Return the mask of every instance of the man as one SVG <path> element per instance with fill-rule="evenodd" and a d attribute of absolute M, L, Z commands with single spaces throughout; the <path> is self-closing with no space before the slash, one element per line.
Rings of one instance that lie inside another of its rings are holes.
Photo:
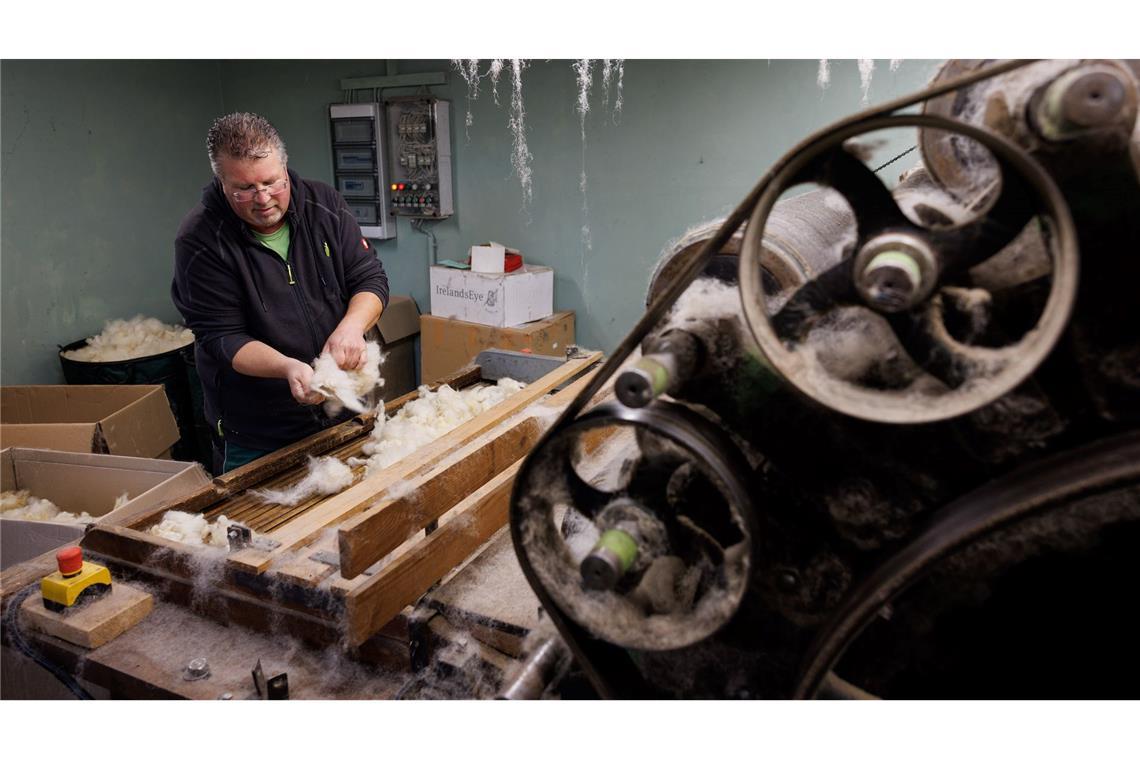
<path fill-rule="evenodd" d="M 329 419 L 317 405 L 324 397 L 310 388 L 312 360 L 328 350 L 342 369 L 354 369 L 364 361 L 364 333 L 375 324 L 388 301 L 387 276 L 342 197 L 325 183 L 303 179 L 288 169 L 286 147 L 274 127 L 261 116 L 237 112 L 217 119 L 208 132 L 207 147 L 214 178 L 203 190 L 201 201 L 184 218 L 177 234 L 172 298 L 196 338 L 196 364 L 203 385 L 206 415 L 214 437 L 214 473 L 219 474 L 321 430 L 350 416 Z"/>

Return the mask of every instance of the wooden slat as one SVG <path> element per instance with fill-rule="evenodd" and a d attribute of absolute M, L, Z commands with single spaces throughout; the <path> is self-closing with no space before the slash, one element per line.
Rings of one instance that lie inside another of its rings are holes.
<path fill-rule="evenodd" d="M 314 587 L 330 575 L 336 572 L 336 568 L 328 564 L 305 557 L 302 557 L 276 568 L 276 572 L 286 580 L 301 586 Z"/>
<path fill-rule="evenodd" d="M 414 548 L 393 561 L 346 596 L 346 636 L 350 645 L 357 645 L 377 631 L 407 605 L 413 602 L 506 523 L 511 488 L 521 464 L 521 460 L 498 475 L 458 505 L 453 512 L 450 520 L 419 541 Z"/>
<path fill-rule="evenodd" d="M 190 494 L 172 499 L 165 500 L 143 511 L 120 517 L 111 512 L 99 521 L 99 525 L 115 525 L 126 526 L 142 529 L 159 521 L 162 514 L 172 509 L 187 512 L 201 512 L 224 498 L 226 494 L 212 484 L 205 484 Z"/>
<path fill-rule="evenodd" d="M 261 574 L 279 557 L 317 539 L 320 531 L 366 509 L 391 486 L 421 473 L 443 458 L 455 448 L 466 444 L 533 402 L 552 389 L 585 371 L 602 357 L 598 351 L 579 359 L 572 359 L 490 409 L 416 451 L 373 476 L 363 480 L 321 504 L 269 536 L 281 544 L 272 551 L 246 549 L 231 555 L 229 559 L 230 566 L 237 571 L 255 574 Z"/>
<path fill-rule="evenodd" d="M 375 423 L 372 415 L 361 415 L 284 447 L 274 452 L 214 478 L 214 484 L 228 493 L 235 494 L 263 482 L 272 476 L 294 468 L 306 461 L 308 457 L 315 456 L 369 432 Z"/>
<path fill-rule="evenodd" d="M 215 478 L 214 483 L 228 493 L 235 494 L 255 485 L 259 485 L 272 476 L 295 468 L 310 456 L 315 456 L 352 441 L 371 431 L 375 420 L 373 414 L 364 414 L 353 418 L 332 428 L 322 431 Z M 433 389 L 446 383 L 456 388 L 461 388 L 478 381 L 482 375 L 479 367 L 468 367 L 429 385 Z M 391 414 L 420 395 L 418 389 L 385 403 L 385 413 Z"/>
<path fill-rule="evenodd" d="M 529 417 L 508 425 L 489 441 L 477 440 L 450 455 L 446 461 L 408 484 L 414 490 L 405 497 L 385 500 L 343 523 L 339 531 L 340 571 L 344 578 L 353 578 L 394 549 L 529 451 L 541 436 L 544 428 L 539 420 Z"/>
<path fill-rule="evenodd" d="M 142 532 L 137 529 L 96 523 L 84 535 L 79 544 L 86 553 L 93 552 L 129 562 L 152 566 L 169 573 L 187 578 L 193 578 L 201 572 L 196 554 L 192 553 L 192 547 L 160 536 Z"/>
<path fill-rule="evenodd" d="M 400 544 L 511 463 L 528 453 L 541 436 L 544 426 L 532 417 L 506 427 L 491 441 L 477 441 L 458 451 L 411 483 L 414 493 L 401 499 L 385 500 L 346 520 L 338 532 L 342 580 L 350 580 Z M 554 407 L 568 403 L 589 383 L 598 370 L 594 369 L 540 403 Z M 596 402 L 607 397 L 609 393 L 600 393 Z M 518 429 L 525 424 L 526 431 Z"/>

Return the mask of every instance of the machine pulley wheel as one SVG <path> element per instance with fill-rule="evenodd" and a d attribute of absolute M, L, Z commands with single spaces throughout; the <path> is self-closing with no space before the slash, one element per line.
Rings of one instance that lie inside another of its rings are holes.
<path fill-rule="evenodd" d="M 999 398 L 1027 378 L 1048 355 L 1065 328 L 1076 296 L 1078 261 L 1076 230 L 1068 208 L 1056 185 L 1040 165 L 1012 143 L 984 129 L 939 116 L 906 114 L 874 118 L 845 126 L 808 145 L 789 159 L 766 187 L 749 220 L 741 254 L 740 284 L 743 313 L 768 362 L 798 390 L 826 407 L 857 418 L 886 423 L 922 423 L 952 418 L 975 410 Z M 1001 173 L 1000 184 L 983 216 L 956 226 L 929 228 L 910 221 L 872 170 L 844 147 L 848 139 L 899 126 L 959 133 L 991 152 Z M 763 287 L 762 242 L 772 209 L 788 187 L 813 182 L 837 190 L 855 213 L 856 238 L 839 262 L 801 286 L 771 315 Z M 996 346 L 971 342 L 949 330 L 946 313 L 960 299 L 988 300 L 994 296 L 970 280 L 970 269 L 991 259 L 1029 232 L 1040 236 L 1049 252 L 1049 291 L 1035 323 L 1012 342 Z M 846 348 L 856 347 L 862 356 L 836 355 L 834 349 L 845 342 Z"/>
<path fill-rule="evenodd" d="M 612 401 L 598 406 L 558 431 L 530 456 L 518 477 L 511 517 L 521 556 L 561 611 L 597 638 L 625 648 L 656 651 L 677 649 L 703 640 L 724 626 L 737 610 L 748 588 L 754 518 L 746 482 L 750 469 L 742 453 L 718 426 L 684 405 L 659 400 L 636 410 Z"/>

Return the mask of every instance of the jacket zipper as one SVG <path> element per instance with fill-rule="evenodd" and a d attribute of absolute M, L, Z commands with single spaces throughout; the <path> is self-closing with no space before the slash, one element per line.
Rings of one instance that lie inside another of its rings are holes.
<path fill-rule="evenodd" d="M 311 336 L 314 342 L 314 357 L 320 356 L 321 350 L 321 345 L 307 304 L 304 299 L 296 289 L 293 290 L 301 310 L 304 315 Z M 289 278 L 288 283 L 291 287 L 298 284 L 290 264 L 286 259 L 285 264 Z M 294 215 L 294 219 L 300 219 L 299 215 Z M 293 242 L 291 241 L 290 247 L 293 247 Z"/>
<path fill-rule="evenodd" d="M 307 305 L 302 297 L 294 290 L 295 296 L 307 324 L 310 335 L 314 342 L 314 357 L 319 356 L 321 347 L 313 321 Z M 288 260 L 284 260 L 274 251 L 255 239 L 247 227 L 245 231 L 248 239 L 285 265 L 288 278 L 288 283 L 291 287 L 299 284 Z M 292 214 L 289 221 L 296 227 L 306 227 L 298 214 Z M 292 248 L 294 239 L 291 235 L 290 247 Z"/>
<path fill-rule="evenodd" d="M 316 245 L 316 241 L 307 222 L 301 219 L 300 223 L 304 229 L 304 233 L 318 259 L 316 270 L 323 286 L 327 292 L 328 284 L 323 274 L 322 266 L 319 262 L 319 256 L 318 251 L 320 250 Z M 322 245 L 327 259 L 331 257 L 327 242 Z M 298 218 L 300 221 L 300 214 Z"/>

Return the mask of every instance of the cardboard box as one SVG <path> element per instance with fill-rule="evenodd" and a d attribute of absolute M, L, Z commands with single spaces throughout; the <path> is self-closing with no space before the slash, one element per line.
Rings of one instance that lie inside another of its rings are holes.
<path fill-rule="evenodd" d="M 76 513 L 87 512 L 98 522 L 112 513 L 116 524 L 161 502 L 188 495 L 211 481 L 199 463 L 19 448 L 7 448 L 0 452 L 0 482 L 4 491 L 28 490 L 32 496 L 52 501 L 60 510 Z M 42 554 L 83 536 L 85 525 L 0 518 L 0 569 Z M 124 505 L 112 512 L 116 499 L 125 492 L 131 497 Z"/>
<path fill-rule="evenodd" d="M 107 453 L 126 456 L 155 457 L 165 453 L 179 438 L 179 432 L 162 385 L 29 385 L 0 387 L 0 445 L 91 453 Z"/>
<path fill-rule="evenodd" d="M 546 319 L 511 328 L 499 328 L 453 319 L 440 318 L 433 315 L 421 316 L 421 367 L 422 383 L 432 382 L 453 373 L 467 365 L 483 350 L 490 348 L 501 348 L 519 351 L 525 349 L 537 354 L 552 356 L 564 356 L 567 347 L 575 341 L 575 315 L 573 311 L 558 312 Z"/>
<path fill-rule="evenodd" d="M 415 337 L 420 331 L 420 313 L 417 305 L 411 297 L 395 295 L 390 297 L 389 303 L 382 313 L 378 326 L 386 356 L 381 368 L 381 375 L 385 381 L 381 391 L 382 398 L 386 401 L 412 391 L 417 387 L 415 361 Z"/>
<path fill-rule="evenodd" d="M 503 274 L 506 270 L 506 257 L 507 253 L 516 254 L 521 253 L 516 249 L 509 248 L 501 244 L 492 241 L 487 243 L 470 247 L 470 269 L 474 272 Z"/>
<path fill-rule="evenodd" d="M 502 274 L 490 274 L 433 265 L 430 269 L 431 315 L 439 317 L 452 318 L 498 327 L 510 327 L 549 317 L 553 312 L 553 270 L 547 267 L 525 265 L 513 272 Z"/>

